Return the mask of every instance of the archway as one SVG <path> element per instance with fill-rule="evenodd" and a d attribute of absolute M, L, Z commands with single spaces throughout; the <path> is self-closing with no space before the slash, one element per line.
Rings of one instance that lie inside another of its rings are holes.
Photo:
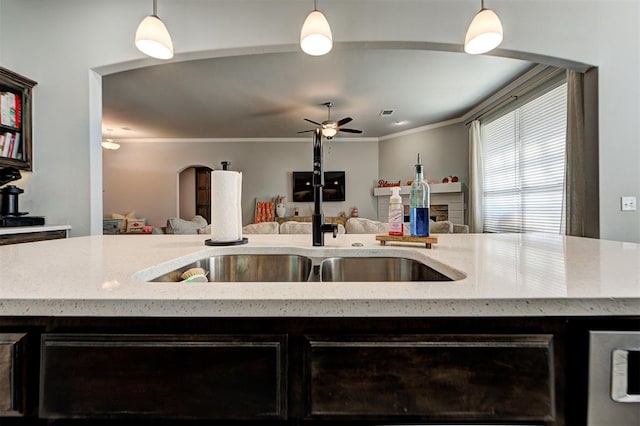
<path fill-rule="evenodd" d="M 211 172 L 213 169 L 207 166 L 197 165 L 191 165 L 178 172 L 178 216 L 183 219 L 188 220 L 197 215 L 204 217 L 209 224 L 211 216 L 211 196 L 210 192 Z"/>

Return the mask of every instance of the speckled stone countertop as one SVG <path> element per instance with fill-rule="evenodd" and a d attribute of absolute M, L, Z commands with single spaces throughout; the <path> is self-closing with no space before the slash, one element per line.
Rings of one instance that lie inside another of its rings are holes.
<path fill-rule="evenodd" d="M 457 316 L 617 316 L 640 315 L 640 244 L 536 234 L 441 234 L 432 249 L 412 244 L 381 246 L 374 235 L 352 235 L 325 238 L 326 247 L 312 247 L 310 235 L 249 235 L 249 245 L 212 248 L 204 245 L 205 235 L 123 235 L 83 237 L 4 246 L 0 247 L 0 316 L 123 316 L 146 317 L 263 317 L 298 316 L 404 317 Z M 420 261 L 457 280 L 449 282 L 420 282 L 184 283 L 161 283 L 145 281 L 215 253 L 298 253 L 316 259 L 338 255 L 402 256 Z"/>

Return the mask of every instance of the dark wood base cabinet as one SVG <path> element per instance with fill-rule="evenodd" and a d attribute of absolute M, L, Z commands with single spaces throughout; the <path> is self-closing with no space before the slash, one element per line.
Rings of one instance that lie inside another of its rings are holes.
<path fill-rule="evenodd" d="M 639 330 L 640 318 L 168 318 L 76 318 L 0 317 L 0 425 L 131 425 L 221 425 L 276 425 L 509 424 L 586 425 L 587 397 L 588 331 L 596 329 Z"/>
<path fill-rule="evenodd" d="M 0 246 L 5 245 L 34 242 L 67 238 L 67 230 L 53 230 L 51 231 L 43 231 L 0 235 Z"/>
<path fill-rule="evenodd" d="M 380 418 L 418 417 L 427 419 L 549 422 L 555 420 L 552 335 L 508 335 L 486 334 L 477 335 L 351 336 L 345 336 L 338 339 L 321 336 L 310 338 L 304 367 L 308 413 L 312 417 L 335 418 Z"/>
<path fill-rule="evenodd" d="M 286 336 L 247 335 L 237 336 L 198 335 L 194 336 L 162 335 L 158 336 L 113 334 L 85 335 L 47 333 L 42 336 L 39 416 L 47 418 L 76 418 L 130 416 L 195 419 L 286 419 Z"/>

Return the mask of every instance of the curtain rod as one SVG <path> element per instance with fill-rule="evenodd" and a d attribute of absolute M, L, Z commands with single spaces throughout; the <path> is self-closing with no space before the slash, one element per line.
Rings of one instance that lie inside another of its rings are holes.
<path fill-rule="evenodd" d="M 503 99 L 496 104 L 479 113 L 473 118 L 464 124 L 468 126 L 472 122 L 481 118 L 486 115 L 495 111 L 511 102 L 517 100 L 521 96 L 529 92 L 533 88 L 540 85 L 553 77 L 560 72 L 565 70 L 561 68 L 555 68 L 545 73 L 532 81 L 528 82 L 523 86 L 517 89 L 517 92 L 508 96 L 507 98 Z"/>

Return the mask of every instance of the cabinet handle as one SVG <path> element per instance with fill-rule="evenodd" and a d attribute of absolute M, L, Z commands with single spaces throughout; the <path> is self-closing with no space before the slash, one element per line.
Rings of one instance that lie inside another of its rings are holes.
<path fill-rule="evenodd" d="M 615 402 L 628 403 L 640 403 L 640 393 L 629 393 L 629 379 L 633 380 L 636 387 L 640 379 L 638 377 L 638 365 L 633 366 L 630 377 L 630 363 L 629 356 L 631 352 L 640 352 L 640 348 L 635 349 L 614 349 L 612 352 L 612 358 L 611 397 Z"/>

